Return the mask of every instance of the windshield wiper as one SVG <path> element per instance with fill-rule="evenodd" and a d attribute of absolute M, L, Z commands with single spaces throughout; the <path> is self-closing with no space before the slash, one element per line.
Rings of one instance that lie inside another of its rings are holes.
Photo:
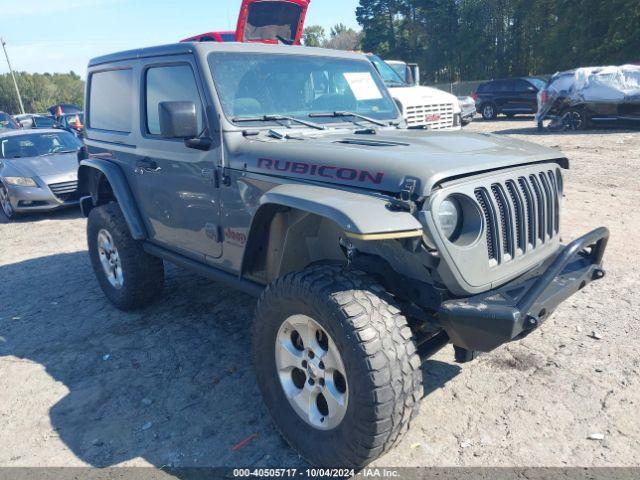
<path fill-rule="evenodd" d="M 363 115 L 357 113 L 345 111 L 334 111 L 336 112 L 317 113 L 313 113 L 309 114 L 309 118 L 332 118 L 349 117 L 353 117 L 361 119 L 382 127 L 390 125 Z"/>
<path fill-rule="evenodd" d="M 304 125 L 316 129 L 320 130 L 324 130 L 327 128 L 317 123 L 310 122 L 293 117 L 289 116 L 281 115 L 262 115 L 264 116 L 242 117 L 235 117 L 231 120 L 234 122 L 246 122 L 269 121 L 289 121 Z"/>

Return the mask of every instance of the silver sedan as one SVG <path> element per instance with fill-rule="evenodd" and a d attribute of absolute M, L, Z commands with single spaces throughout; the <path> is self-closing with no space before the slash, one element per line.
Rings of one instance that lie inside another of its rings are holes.
<path fill-rule="evenodd" d="M 47 130 L 31 131 L 17 130 L 0 132 L 0 208 L 9 219 L 19 213 L 38 212 L 47 211 L 69 206 L 77 205 L 79 201 L 77 187 L 78 152 L 83 147 L 82 142 L 69 132 L 49 129 Z"/>

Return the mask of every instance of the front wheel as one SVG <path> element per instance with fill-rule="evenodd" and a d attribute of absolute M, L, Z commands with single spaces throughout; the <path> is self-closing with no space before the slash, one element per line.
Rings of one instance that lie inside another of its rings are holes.
<path fill-rule="evenodd" d="M 357 468 L 368 464 L 398 443 L 408 429 L 410 420 L 416 415 L 422 394 L 421 364 L 407 320 L 394 305 L 392 297 L 370 277 L 360 272 L 346 271 L 336 266 L 319 266 L 285 276 L 268 287 L 259 301 L 253 328 L 253 358 L 257 379 L 265 402 L 278 428 L 290 445 L 312 464 L 325 467 L 344 467 Z"/>
<path fill-rule="evenodd" d="M 12 206 L 9 196 L 8 191 L 4 185 L 0 183 L 0 207 L 6 217 L 10 220 L 14 217 L 15 213 Z"/>
<path fill-rule="evenodd" d="M 588 127 L 588 122 L 585 111 L 581 109 L 571 108 L 563 115 L 563 121 L 565 128 L 575 131 L 586 130 Z"/>
<path fill-rule="evenodd" d="M 89 254 L 94 272 L 103 291 L 107 297 L 117 308 L 126 311 L 143 307 L 153 302 L 161 294 L 164 283 L 164 268 L 163 261 L 146 253 L 143 248 L 141 242 L 134 240 L 131 236 L 127 224 L 118 204 L 111 203 L 93 208 L 89 216 L 87 229 Z"/>

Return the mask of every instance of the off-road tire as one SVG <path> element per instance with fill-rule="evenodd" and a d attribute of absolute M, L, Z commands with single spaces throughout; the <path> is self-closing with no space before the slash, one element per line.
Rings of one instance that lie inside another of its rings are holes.
<path fill-rule="evenodd" d="M 260 390 L 277 427 L 288 443 L 313 465 L 325 467 L 341 467 L 358 468 L 370 463 L 399 443 L 418 411 L 419 402 L 423 395 L 421 364 L 407 320 L 395 305 L 392 297 L 371 277 L 361 272 L 347 271 L 338 266 L 315 266 L 298 273 L 289 274 L 271 284 L 263 293 L 258 304 L 253 327 L 253 361 Z M 275 360 L 275 339 L 281 324 L 289 317 L 296 314 L 307 315 L 320 324 L 336 344 L 345 366 L 349 396 L 347 411 L 341 423 L 332 430 L 319 430 L 306 423 L 292 408 L 279 382 Z"/>
<path fill-rule="evenodd" d="M 159 297 L 162 292 L 164 284 L 164 266 L 162 260 L 146 253 L 143 248 L 142 243 L 132 238 L 127 224 L 118 204 L 113 202 L 92 209 L 88 218 L 87 233 L 89 254 L 94 272 L 105 295 L 119 310 L 128 311 L 137 309 L 147 306 Z M 124 281 L 122 287 L 118 289 L 111 285 L 101 264 L 98 251 L 98 234 L 103 229 L 109 232 L 118 251 L 122 267 Z"/>
<path fill-rule="evenodd" d="M 498 115 L 498 110 L 496 104 L 490 103 L 483 104 L 481 108 L 481 112 L 482 116 L 485 121 L 492 121 L 496 119 Z"/>

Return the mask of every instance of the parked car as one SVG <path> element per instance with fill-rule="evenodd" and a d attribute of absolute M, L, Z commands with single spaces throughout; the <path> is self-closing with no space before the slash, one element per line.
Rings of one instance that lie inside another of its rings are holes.
<path fill-rule="evenodd" d="M 475 116 L 477 110 L 476 103 L 473 97 L 469 96 L 460 96 L 458 98 L 460 105 L 461 111 L 462 125 L 465 126 L 472 122 Z"/>
<path fill-rule="evenodd" d="M 619 67 L 615 66 L 582 68 L 555 74 L 538 96 L 539 109 L 536 119 L 541 129 L 545 120 L 550 118 L 557 127 L 581 130 L 599 125 L 640 127 L 640 66 L 627 65 Z"/>
<path fill-rule="evenodd" d="M 545 87 L 545 81 L 537 78 L 526 77 L 522 78 L 495 80 L 480 85 L 473 97 L 477 106 L 477 110 L 485 120 L 492 120 L 496 119 L 498 115 L 503 114 L 510 118 L 518 114 L 535 114 L 537 111 L 537 96 L 539 91 Z"/>
<path fill-rule="evenodd" d="M 65 131 L 49 129 L 36 131 L 31 130 L 21 131 L 0 132 L 0 205 L 6 217 L 11 218 L 16 214 L 23 213 L 48 211 L 78 204 L 77 175 L 79 152 L 83 145 L 76 137 Z"/>
<path fill-rule="evenodd" d="M 68 131 L 74 134 L 79 137 L 81 137 L 84 131 L 84 113 L 76 113 L 74 114 L 66 114 L 61 116 L 57 118 L 57 127 Z"/>
<path fill-rule="evenodd" d="M 410 85 L 403 80 L 394 69 L 378 56 L 371 54 L 367 54 L 367 58 L 372 62 L 401 111 L 404 118 L 410 128 L 421 128 L 433 130 L 461 130 L 461 114 L 460 105 L 456 97 L 444 91 L 430 87 Z"/>
<path fill-rule="evenodd" d="M 24 129 L 55 128 L 56 122 L 54 118 L 50 116 L 37 114 L 23 114 L 14 116 L 14 118 Z"/>
<path fill-rule="evenodd" d="M 235 32 L 210 32 L 186 38 L 181 42 L 201 42 L 205 41 L 226 42 L 234 41 L 241 42 L 255 42 L 276 44 L 299 45 L 301 41 L 306 14 L 311 0 L 242 0 L 241 7 Z"/>
<path fill-rule="evenodd" d="M 10 115 L 4 112 L 0 112 L 0 131 L 5 130 L 11 130 L 18 129 L 22 128 L 20 124 Z"/>
<path fill-rule="evenodd" d="M 566 246 L 559 243 L 563 176 L 569 161 L 558 151 L 518 140 L 464 132 L 406 130 L 392 97 L 371 62 L 360 54 L 302 47 L 208 42 L 170 45 L 117 53 L 89 61 L 86 142 L 92 153 L 79 167 L 82 212 L 86 215 L 89 258 L 104 295 L 121 310 L 141 308 L 162 296 L 165 260 L 259 297 L 252 333 L 252 357 L 258 386 L 280 433 L 313 465 L 356 469 L 376 459 L 399 442 L 418 413 L 423 391 L 422 361 L 451 341 L 458 361 L 471 361 L 475 351 L 490 351 L 505 343 L 522 338 L 546 321 L 560 303 L 604 274 L 601 264 L 609 233 L 600 227 Z"/>
<path fill-rule="evenodd" d="M 83 111 L 81 107 L 75 104 L 65 103 L 62 103 L 50 106 L 47 110 L 52 117 L 56 118 L 65 114 L 71 114 L 82 113 Z"/>

